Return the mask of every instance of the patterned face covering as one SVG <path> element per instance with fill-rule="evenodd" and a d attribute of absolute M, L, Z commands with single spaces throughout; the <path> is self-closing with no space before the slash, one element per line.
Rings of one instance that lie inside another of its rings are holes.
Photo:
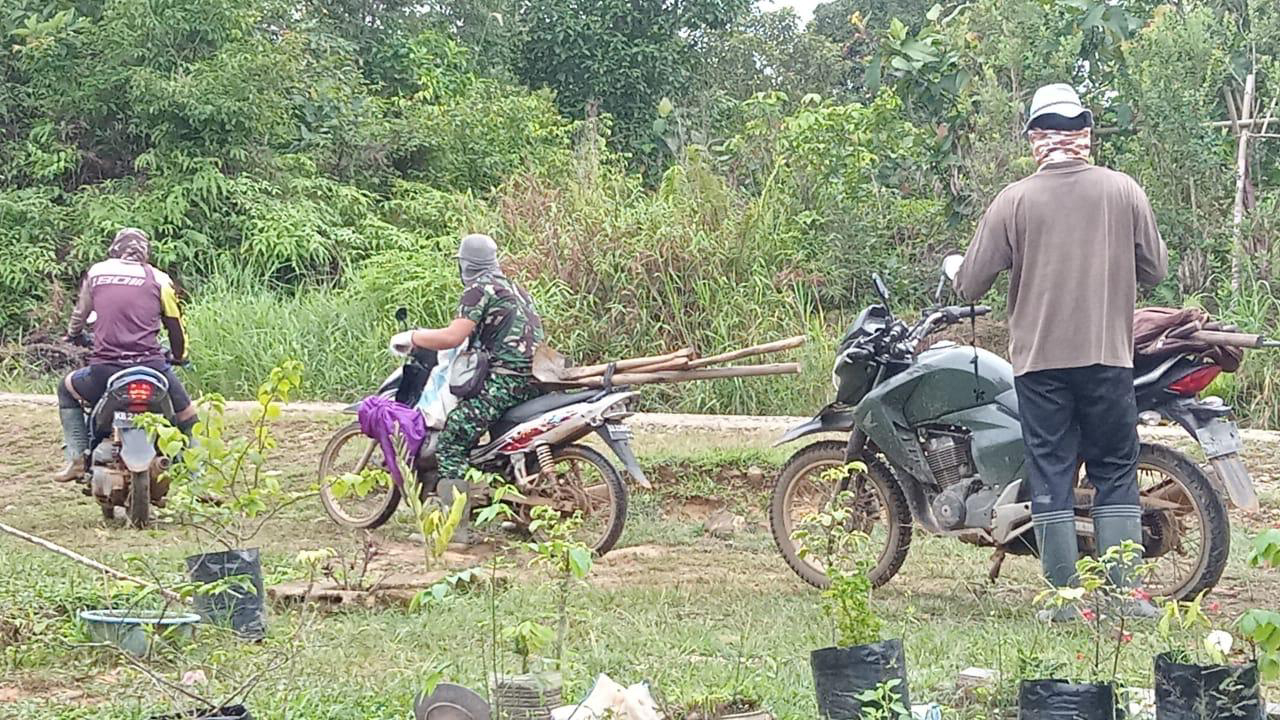
<path fill-rule="evenodd" d="M 1049 163 L 1072 161 L 1088 161 L 1091 147 L 1091 128 L 1086 127 L 1080 130 L 1069 131 L 1057 130 L 1032 129 L 1028 131 L 1028 138 L 1031 144 L 1033 155 L 1038 165 L 1042 167 Z"/>

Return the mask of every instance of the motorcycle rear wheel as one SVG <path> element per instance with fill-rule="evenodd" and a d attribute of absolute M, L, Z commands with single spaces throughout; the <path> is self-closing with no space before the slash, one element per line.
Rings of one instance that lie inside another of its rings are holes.
<path fill-rule="evenodd" d="M 385 486 L 375 487 L 363 497 L 340 497 L 333 491 L 332 480 L 345 473 L 359 473 L 375 464 L 380 467 L 381 457 L 377 444 L 363 434 L 358 423 L 354 422 L 337 431 L 330 439 L 321 455 L 318 474 L 321 501 L 329 517 L 337 524 L 352 529 L 373 529 L 385 524 L 392 516 L 400 504 L 401 491 L 389 478 Z"/>
<path fill-rule="evenodd" d="M 821 562 L 812 556 L 802 558 L 792 535 L 805 515 L 823 509 L 841 489 L 827 486 L 820 478 L 825 471 L 845 465 L 846 443 L 833 441 L 819 441 L 803 448 L 792 456 L 779 473 L 770 504 L 770 527 L 776 544 L 787 563 L 802 579 L 821 590 L 831 585 Z M 884 527 L 861 528 L 872 538 L 873 553 L 878 547 L 877 560 L 867 575 L 875 588 L 884 585 L 899 571 L 908 553 L 912 535 L 912 519 L 906 498 L 892 471 L 878 458 L 870 458 L 865 473 L 847 478 L 841 483 L 864 481 L 857 506 L 868 511 L 867 521 Z M 806 491 L 806 483 L 813 489 Z"/>
<path fill-rule="evenodd" d="M 614 547 L 623 532 L 629 503 L 628 490 L 618 470 L 601 453 L 587 446 L 572 444 L 552 450 L 554 488 L 540 485 L 541 476 L 536 479 L 530 489 L 529 496 L 547 498 L 559 503 L 574 504 L 574 513 L 581 513 L 582 523 L 573 538 L 591 548 L 597 556 L 602 556 Z"/>
<path fill-rule="evenodd" d="M 151 480 L 149 471 L 133 472 L 130 482 L 126 505 L 129 524 L 136 529 L 145 529 L 150 522 L 151 486 Z"/>
<path fill-rule="evenodd" d="M 1141 498 L 1176 504 L 1178 509 L 1154 509 L 1144 504 L 1142 520 L 1146 560 L 1153 565 L 1144 588 L 1154 596 L 1190 600 L 1215 586 L 1225 570 L 1230 550 L 1230 525 L 1225 503 L 1204 471 L 1185 454 L 1164 446 L 1144 443 L 1140 448 L 1137 477 Z"/>

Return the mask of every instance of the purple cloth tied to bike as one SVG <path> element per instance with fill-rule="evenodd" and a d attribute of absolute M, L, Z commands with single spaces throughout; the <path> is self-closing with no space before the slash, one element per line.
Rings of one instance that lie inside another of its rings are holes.
<path fill-rule="evenodd" d="M 428 431 L 422 414 L 416 409 L 397 402 L 393 399 L 381 396 L 370 396 L 361 401 L 358 410 L 359 425 L 363 434 L 377 441 L 382 451 L 385 464 L 397 486 L 403 489 L 403 481 L 396 455 L 394 437 L 398 432 L 405 440 L 406 463 L 412 467 Z"/>

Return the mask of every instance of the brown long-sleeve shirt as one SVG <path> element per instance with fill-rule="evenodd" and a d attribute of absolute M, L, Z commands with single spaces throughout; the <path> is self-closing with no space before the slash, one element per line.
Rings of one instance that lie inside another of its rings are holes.
<path fill-rule="evenodd" d="M 1154 285 L 1166 276 L 1168 255 L 1144 190 L 1126 174 L 1078 161 L 1046 165 L 1033 175 L 1007 186 L 994 200 L 981 221 L 955 282 L 959 295 L 974 302 L 989 290 L 1000 272 L 1010 270 L 1008 306 L 1011 339 L 1010 356 L 1016 375 L 1041 370 L 1099 365 L 1133 367 L 1132 327 L 1138 284 Z"/>

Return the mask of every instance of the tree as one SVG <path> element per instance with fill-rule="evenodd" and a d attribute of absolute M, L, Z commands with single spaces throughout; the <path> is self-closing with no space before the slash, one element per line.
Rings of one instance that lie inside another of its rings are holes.
<path fill-rule="evenodd" d="M 662 97 L 679 94 L 688 84 L 693 71 L 694 47 L 706 33 L 725 28 L 750 6 L 750 0 L 551 0 L 526 0 L 518 7 L 521 38 L 514 69 L 518 78 L 531 87 L 553 88 L 560 110 L 573 117 L 584 117 L 601 111 L 615 117 L 621 147 L 648 156 L 657 148 L 648 129 Z"/>

